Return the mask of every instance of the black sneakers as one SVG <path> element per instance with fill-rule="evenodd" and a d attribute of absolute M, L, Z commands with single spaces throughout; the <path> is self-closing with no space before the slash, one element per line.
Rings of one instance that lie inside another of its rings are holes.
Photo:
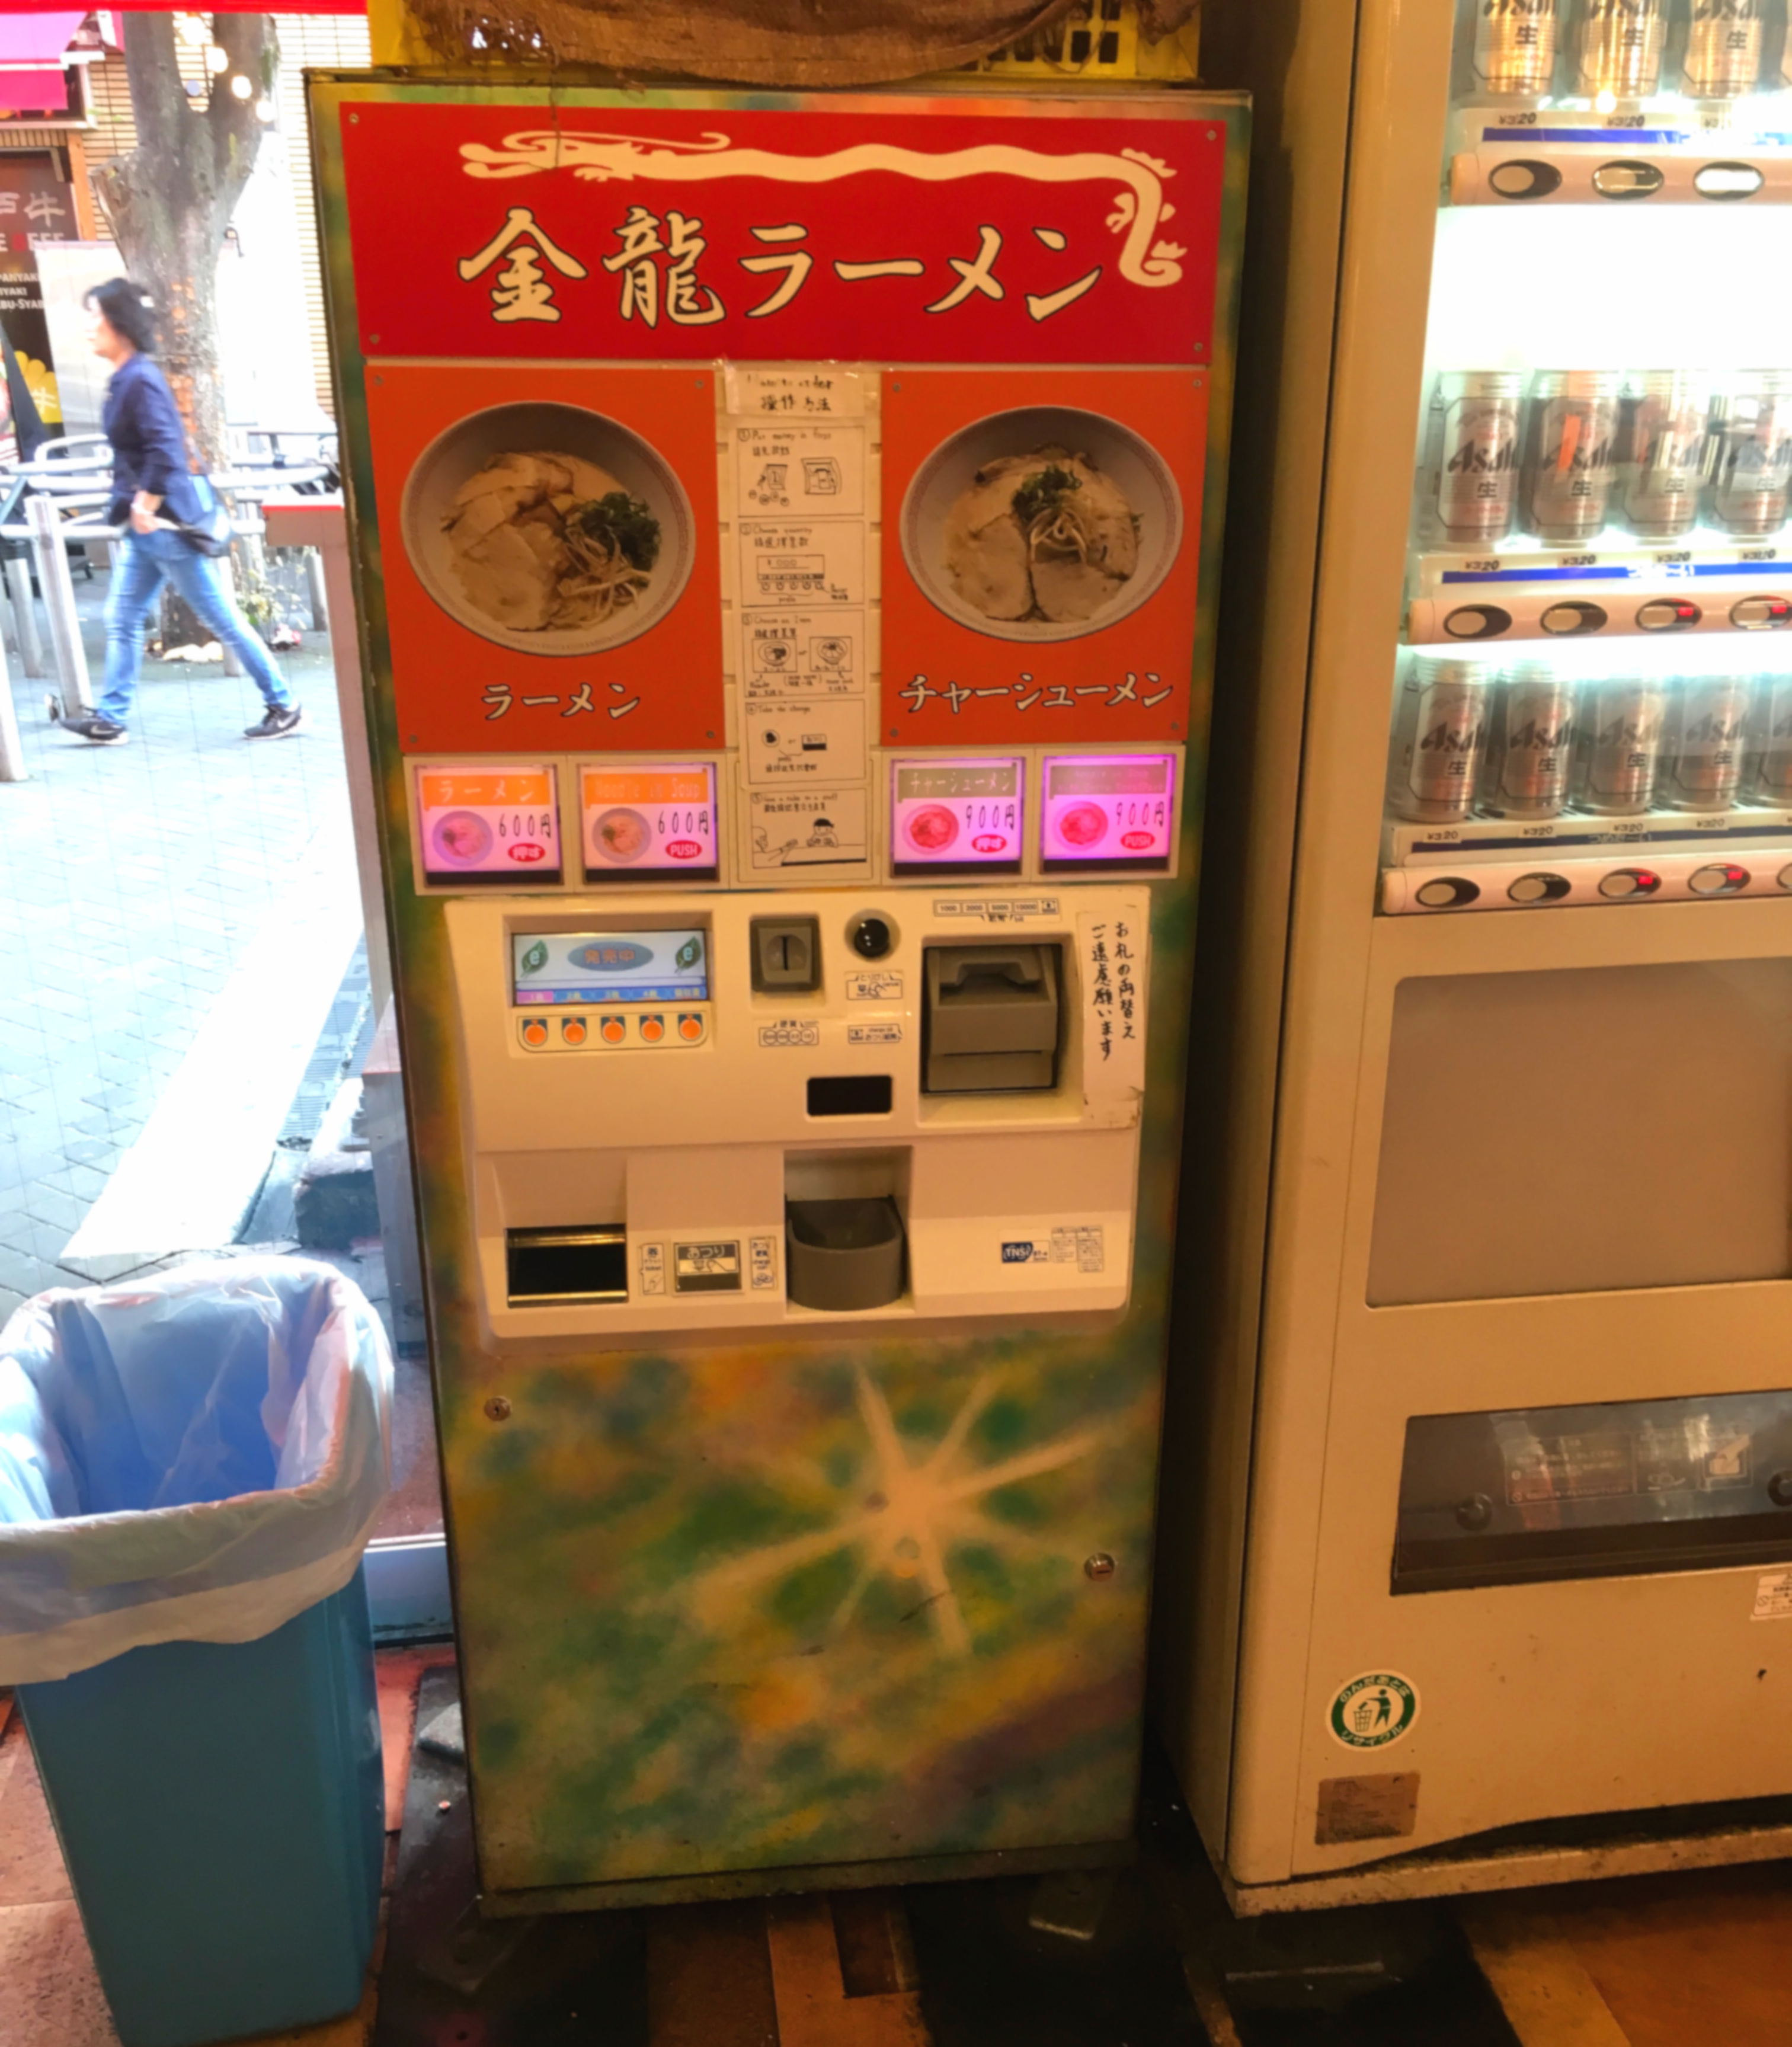
<path fill-rule="evenodd" d="M 243 737 L 250 740 L 288 736 L 296 729 L 301 723 L 303 716 L 302 706 L 295 704 L 284 709 L 269 708 L 259 722 L 245 729 Z"/>
<path fill-rule="evenodd" d="M 72 718 L 64 717 L 56 720 L 65 729 L 94 745 L 108 745 L 127 743 L 129 736 L 126 728 L 95 714 Z"/>

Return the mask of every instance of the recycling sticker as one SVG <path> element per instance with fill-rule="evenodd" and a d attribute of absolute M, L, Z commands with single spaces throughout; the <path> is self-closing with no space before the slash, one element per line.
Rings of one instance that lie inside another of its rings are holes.
<path fill-rule="evenodd" d="M 1416 1688 L 1403 1677 L 1386 1671 L 1361 1674 L 1340 1687 L 1330 1703 L 1327 1721 L 1333 1737 L 1343 1747 L 1358 1750 L 1380 1748 L 1398 1741 L 1411 1730 L 1419 1716 L 1419 1700 Z"/>

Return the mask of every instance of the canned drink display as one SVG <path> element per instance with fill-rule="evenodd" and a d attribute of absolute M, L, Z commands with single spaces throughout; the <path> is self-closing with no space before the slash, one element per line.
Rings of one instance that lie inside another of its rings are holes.
<path fill-rule="evenodd" d="M 1473 661 L 1456 658 L 1419 656 L 1411 660 L 1397 714 L 1390 797 L 1395 815 L 1414 822 L 1445 822 L 1466 818 L 1473 812 L 1485 749 L 1489 709 L 1497 671 Z"/>
<path fill-rule="evenodd" d="M 1759 799 L 1781 807 L 1792 805 L 1792 677 L 1774 677 L 1765 681 L 1761 687 L 1760 759 L 1751 784 Z"/>
<path fill-rule="evenodd" d="M 1652 804 L 1668 706 L 1668 691 L 1664 683 L 1648 678 L 1604 679 L 1584 690 L 1577 719 L 1576 807 L 1602 816 L 1631 816 L 1647 812 Z"/>
<path fill-rule="evenodd" d="M 1495 95 L 1543 95 L 1551 89 L 1558 53 L 1559 14 L 1558 0 L 1478 0 L 1473 65 L 1477 86 Z"/>
<path fill-rule="evenodd" d="M 1539 371 L 1533 380 L 1521 486 L 1523 513 L 1531 530 L 1549 544 L 1581 544 L 1599 533 L 1605 524 L 1615 472 L 1614 457 L 1621 379 L 1617 373 L 1601 371 Z"/>
<path fill-rule="evenodd" d="M 1789 489 L 1792 489 L 1792 372 L 1771 370 L 1741 373 L 1725 381 L 1711 406 L 1709 431 L 1712 517 L 1725 531 L 1757 537 L 1777 533 L 1787 520 Z"/>
<path fill-rule="evenodd" d="M 1709 380 L 1683 371 L 1649 371 L 1633 375 L 1624 404 L 1624 429 L 1620 464 L 1623 509 L 1628 522 L 1636 533 L 1651 539 L 1678 538 L 1695 526 L 1700 509 L 1709 424 Z"/>
<path fill-rule="evenodd" d="M 1683 72 L 1686 91 L 1693 97 L 1711 99 L 1737 97 L 1752 91 L 1759 79 L 1765 31 L 1766 0 L 1691 0 Z"/>
<path fill-rule="evenodd" d="M 1575 693 L 1572 685 L 1542 664 L 1526 662 L 1504 676 L 1493 698 L 1484 773 L 1481 807 L 1490 816 L 1546 819 L 1560 815 L 1569 799 L 1574 749 Z"/>
<path fill-rule="evenodd" d="M 1658 91 L 1667 25 L 1666 0 L 1581 0 L 1574 43 L 1577 92 L 1593 97 L 1608 93 L 1621 100 L 1646 97 Z"/>
<path fill-rule="evenodd" d="M 1747 745 L 1747 727 L 1753 686 L 1746 676 L 1679 678 L 1671 687 L 1656 799 L 1658 806 L 1684 811 L 1710 812 L 1729 809 L 1740 796 Z"/>
<path fill-rule="evenodd" d="M 1431 434 L 1434 456 L 1431 495 L 1438 522 L 1446 539 L 1458 544 L 1483 546 L 1504 538 L 1513 522 L 1519 475 L 1526 377 L 1519 372 L 1453 372 L 1440 376 L 1434 398 Z"/>

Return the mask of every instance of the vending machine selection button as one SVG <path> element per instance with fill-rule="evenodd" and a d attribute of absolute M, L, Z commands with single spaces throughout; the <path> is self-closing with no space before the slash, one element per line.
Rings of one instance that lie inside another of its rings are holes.
<path fill-rule="evenodd" d="M 1696 603 L 1686 598 L 1657 598 L 1642 604 L 1635 615 L 1635 623 L 1640 630 L 1649 633 L 1678 631 L 1697 626 L 1702 616 L 1701 608 Z"/>
<path fill-rule="evenodd" d="M 1708 897 L 1736 893 L 1747 887 L 1751 877 L 1747 869 L 1730 863 L 1713 863 L 1696 869 L 1689 878 L 1687 886 L 1694 895 Z"/>
<path fill-rule="evenodd" d="M 1780 596 L 1751 596 L 1743 598 L 1732 606 L 1730 615 L 1732 625 L 1746 630 L 1769 630 L 1783 628 L 1792 621 L 1792 600 Z"/>
<path fill-rule="evenodd" d="M 1423 882 L 1415 892 L 1415 900 L 1422 907 L 1437 909 L 1461 906 L 1475 901 L 1481 892 L 1477 884 L 1465 877 L 1440 877 Z"/>
<path fill-rule="evenodd" d="M 1661 886 L 1660 876 L 1650 870 L 1637 868 L 1616 869 L 1605 875 L 1598 883 L 1599 893 L 1608 899 L 1616 900 L 1644 899 L 1655 893 Z"/>
<path fill-rule="evenodd" d="M 688 1043 L 696 1043 L 702 1038 L 705 1028 L 704 1020 L 700 1014 L 686 1013 L 679 1016 L 677 1027 L 680 1038 Z"/>
<path fill-rule="evenodd" d="M 656 1014 L 642 1016 L 639 1020 L 639 1034 L 643 1041 L 648 1043 L 657 1043 L 664 1039 L 665 1028 L 663 1016 Z"/>
<path fill-rule="evenodd" d="M 1569 893 L 1572 884 L 1566 876 L 1545 872 L 1536 872 L 1520 876 L 1510 884 L 1507 892 L 1509 900 L 1522 906 L 1558 900 Z"/>
<path fill-rule="evenodd" d="M 538 1018 L 526 1019 L 521 1023 L 520 1034 L 524 1045 L 533 1048 L 539 1047 L 547 1043 L 549 1034 L 547 1021 Z"/>
<path fill-rule="evenodd" d="M 1510 630 L 1513 623 L 1512 614 L 1503 608 L 1488 603 L 1461 606 L 1452 610 L 1443 621 L 1443 630 L 1450 639 L 1469 640 L 1497 637 Z"/>
<path fill-rule="evenodd" d="M 623 1043 L 626 1035 L 626 1027 L 625 1020 L 618 1016 L 605 1019 L 600 1027 L 602 1037 L 606 1043 L 612 1045 Z"/>
<path fill-rule="evenodd" d="M 582 1017 L 570 1017 L 563 1020 L 561 1027 L 562 1039 L 566 1044 L 575 1047 L 582 1046 L 586 1041 L 588 1034 L 586 1023 Z"/>
<path fill-rule="evenodd" d="M 1551 606 L 1542 613 L 1539 621 L 1543 632 L 1554 637 L 1574 636 L 1597 631 L 1608 625 L 1609 615 L 1603 607 L 1590 602 L 1574 601 Z"/>

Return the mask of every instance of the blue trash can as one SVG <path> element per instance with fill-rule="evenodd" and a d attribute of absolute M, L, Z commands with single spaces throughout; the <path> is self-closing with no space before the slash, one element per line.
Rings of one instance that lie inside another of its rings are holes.
<path fill-rule="evenodd" d="M 312 1260 L 273 1259 L 192 1266 L 126 1288 L 56 1291 L 26 1303 L 0 1333 L 0 1679 L 17 1692 L 101 1980 L 125 2047 L 179 2047 L 323 2022 L 353 2010 L 361 1998 L 377 1921 L 385 1841 L 381 1751 L 362 1552 L 385 1492 L 392 1362 L 377 1318 L 353 1283 Z"/>
<path fill-rule="evenodd" d="M 242 1643 L 172 1643 L 141 1647 L 59 1681 L 23 1685 L 16 1692 L 112 2016 L 125 2047 L 175 2047 L 308 2025 L 352 2011 L 362 1996 L 378 1915 L 385 1836 L 381 1751 L 366 1588 L 359 1569 L 350 1584 L 257 1641 Z"/>

